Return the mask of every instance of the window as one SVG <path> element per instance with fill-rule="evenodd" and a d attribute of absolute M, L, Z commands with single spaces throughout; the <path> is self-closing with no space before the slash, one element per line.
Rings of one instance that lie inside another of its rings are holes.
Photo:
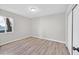
<path fill-rule="evenodd" d="M 13 31 L 13 19 L 9 17 L 6 17 L 0 16 L 0 33 L 11 32 Z"/>
<path fill-rule="evenodd" d="M 5 32 L 5 26 L 6 28 L 5 23 L 4 17 L 0 16 L 0 33 L 1 33 Z"/>

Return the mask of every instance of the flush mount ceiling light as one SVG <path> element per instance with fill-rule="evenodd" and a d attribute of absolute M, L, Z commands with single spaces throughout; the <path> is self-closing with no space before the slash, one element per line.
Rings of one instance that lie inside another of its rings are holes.
<path fill-rule="evenodd" d="M 30 8 L 30 11 L 35 12 L 36 10 L 36 8 Z"/>
<path fill-rule="evenodd" d="M 29 12 L 34 13 L 38 12 L 39 10 L 40 9 L 34 6 L 32 6 L 28 8 L 29 10 Z"/>

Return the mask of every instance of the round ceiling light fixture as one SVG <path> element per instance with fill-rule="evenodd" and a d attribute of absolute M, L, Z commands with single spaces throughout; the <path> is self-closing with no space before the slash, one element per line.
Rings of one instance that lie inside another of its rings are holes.
<path fill-rule="evenodd" d="M 37 7 L 33 6 L 31 7 L 29 7 L 29 11 L 34 13 L 39 11 L 39 9 Z"/>
<path fill-rule="evenodd" d="M 30 8 L 30 11 L 35 12 L 36 10 L 36 8 Z"/>

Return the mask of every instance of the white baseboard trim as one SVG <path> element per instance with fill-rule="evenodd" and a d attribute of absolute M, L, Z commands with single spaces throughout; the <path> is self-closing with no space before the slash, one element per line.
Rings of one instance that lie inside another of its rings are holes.
<path fill-rule="evenodd" d="M 23 36 L 25 37 L 21 37 L 10 41 L 4 42 L 0 42 L 0 46 L 13 42 L 20 40 L 31 37 L 32 36 Z"/>
<path fill-rule="evenodd" d="M 31 37 L 41 38 L 39 39 L 44 39 L 57 42 L 61 43 L 66 44 L 65 42 L 61 41 L 60 41 L 53 39 L 42 37 L 37 36 L 33 36 Z"/>
<path fill-rule="evenodd" d="M 21 37 L 17 39 L 5 42 L 0 43 L 0 46 L 13 42 L 20 40 L 31 37 L 36 37 L 37 38 L 44 39 L 57 42 L 65 44 L 65 42 L 56 40 L 55 39 L 51 39 L 43 37 L 35 36 L 24 36 L 26 37 Z"/>

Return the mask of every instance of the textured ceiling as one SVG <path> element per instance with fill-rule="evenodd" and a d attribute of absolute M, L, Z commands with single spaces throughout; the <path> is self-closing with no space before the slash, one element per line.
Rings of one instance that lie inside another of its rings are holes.
<path fill-rule="evenodd" d="M 1 9 L 15 13 L 20 15 L 25 16 L 30 18 L 43 16 L 48 15 L 60 13 L 65 13 L 66 10 L 69 5 L 67 4 L 0 4 L 0 9 Z M 31 7 L 35 7 L 33 8 L 39 9 L 35 12 L 30 12 L 29 9 Z"/>

